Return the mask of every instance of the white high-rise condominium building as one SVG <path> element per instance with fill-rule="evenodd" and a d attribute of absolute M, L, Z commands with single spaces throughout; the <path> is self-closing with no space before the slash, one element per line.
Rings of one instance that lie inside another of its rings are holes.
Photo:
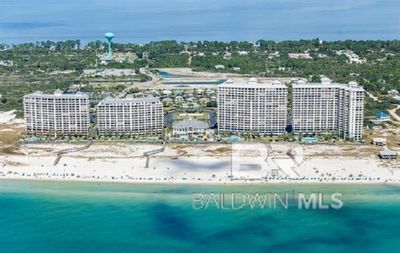
<path fill-rule="evenodd" d="M 294 133 L 302 133 L 309 134 L 327 132 L 335 133 L 344 138 L 351 138 L 357 140 L 362 139 L 363 125 L 364 103 L 364 89 L 353 82 L 346 84 L 333 83 L 327 78 L 322 78 L 321 83 L 306 83 L 303 81 L 299 81 L 293 85 L 292 124 Z"/>
<path fill-rule="evenodd" d="M 142 134 L 152 132 L 162 132 L 164 125 L 163 106 L 161 101 L 157 98 L 151 97 L 142 97 L 138 98 L 107 98 L 101 101 L 97 107 L 97 127 L 100 134 Z"/>
<path fill-rule="evenodd" d="M 44 94 L 40 91 L 31 94 L 25 95 L 23 99 L 24 111 L 24 116 L 26 124 L 26 129 L 28 134 L 66 135 L 87 135 L 90 126 L 89 107 L 89 96 L 79 92 L 75 94 L 64 94 L 59 89 L 52 94 Z"/>
<path fill-rule="evenodd" d="M 287 87 L 278 81 L 270 83 L 259 83 L 256 78 L 252 78 L 247 82 L 234 82 L 229 80 L 218 86 L 218 130 L 230 132 L 253 132 L 263 134 L 280 134 L 284 133 L 287 125 Z"/>

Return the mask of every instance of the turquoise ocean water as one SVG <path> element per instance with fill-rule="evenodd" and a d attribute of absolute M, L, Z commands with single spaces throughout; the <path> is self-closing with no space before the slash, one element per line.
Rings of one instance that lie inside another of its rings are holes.
<path fill-rule="evenodd" d="M 396 252 L 400 247 L 400 186 L 388 185 L 313 185 L 209 186 L 132 185 L 127 184 L 70 183 L 14 181 L 2 180 L 0 184 L 0 252 L 154 252 L 317 252 Z M 208 194 L 212 193 L 265 193 L 269 192 L 282 193 L 293 191 L 306 193 L 317 192 L 328 194 L 335 192 L 341 192 L 344 205 L 342 209 L 308 210 L 294 208 L 244 208 L 237 210 L 222 210 L 210 205 L 207 209 L 192 209 L 192 193 Z"/>

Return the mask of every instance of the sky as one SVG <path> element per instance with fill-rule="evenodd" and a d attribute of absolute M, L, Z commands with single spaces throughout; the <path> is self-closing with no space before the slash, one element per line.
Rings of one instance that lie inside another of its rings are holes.
<path fill-rule="evenodd" d="M 109 31 L 115 33 L 115 41 L 140 43 L 158 40 L 174 39 L 180 41 L 215 40 L 253 40 L 264 39 L 279 40 L 320 38 L 326 40 L 361 39 L 400 39 L 400 0 L 252 0 L 115 0 L 111 1 L 101 0 L 0 0 L 0 43 L 15 43 L 48 40 L 80 39 L 85 42 L 101 39 L 104 33 Z"/>

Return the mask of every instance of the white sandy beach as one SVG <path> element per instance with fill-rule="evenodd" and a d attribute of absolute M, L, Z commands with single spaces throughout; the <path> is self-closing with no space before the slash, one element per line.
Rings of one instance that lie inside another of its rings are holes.
<path fill-rule="evenodd" d="M 0 178 L 7 179 L 56 180 L 147 183 L 180 183 L 221 184 L 266 183 L 274 182 L 279 183 L 380 183 L 385 182 L 400 183 L 400 161 L 382 161 L 377 158 L 370 146 L 344 146 L 281 144 L 266 145 L 261 143 L 243 144 L 209 144 L 183 145 L 169 144 L 163 152 L 150 157 L 149 168 L 145 168 L 146 160 L 142 152 L 159 148 L 159 145 L 142 144 L 104 143 L 96 143 L 86 150 L 80 152 L 63 155 L 58 164 L 53 165 L 59 150 L 73 147 L 82 146 L 82 144 L 25 144 L 20 148 L 19 153 L 0 156 Z"/>

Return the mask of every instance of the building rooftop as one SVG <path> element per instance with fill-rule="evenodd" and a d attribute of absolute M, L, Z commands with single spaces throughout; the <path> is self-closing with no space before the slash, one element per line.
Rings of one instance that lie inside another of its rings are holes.
<path fill-rule="evenodd" d="M 100 101 L 98 105 L 110 104 L 121 103 L 135 103 L 148 102 L 152 102 L 161 103 L 161 102 L 158 98 L 150 96 L 145 97 L 127 98 L 117 98 L 107 97 L 101 101 Z"/>
<path fill-rule="evenodd" d="M 163 99 L 162 98 L 162 102 L 173 102 L 173 99 L 168 97 Z"/>
<path fill-rule="evenodd" d="M 279 80 L 275 80 L 271 82 L 258 82 L 260 81 L 253 77 L 249 79 L 247 80 L 249 81 L 238 81 L 228 80 L 223 83 L 217 87 L 229 87 L 236 88 L 234 87 L 245 88 L 287 88 L 286 86 L 282 84 Z"/>
<path fill-rule="evenodd" d="M 325 87 L 330 88 L 341 88 L 356 91 L 364 91 L 363 87 L 358 85 L 357 82 L 352 81 L 346 84 L 342 83 L 339 83 L 331 82 L 330 78 L 325 77 L 321 78 L 321 83 L 310 82 L 309 84 L 302 80 L 299 80 L 295 83 L 293 83 L 293 88 L 308 88 L 312 87 L 323 88 Z"/>
<path fill-rule="evenodd" d="M 173 122 L 173 129 L 188 128 L 201 129 L 205 129 L 209 128 L 209 126 L 206 122 L 194 119 L 186 119 L 188 120 L 184 120 Z"/>
<path fill-rule="evenodd" d="M 37 91 L 33 93 L 25 95 L 24 98 L 64 98 L 68 99 L 79 98 L 89 98 L 89 95 L 81 92 L 77 92 L 73 94 L 67 94 L 62 91 L 58 89 L 52 94 L 45 94 L 41 91 Z"/>
<path fill-rule="evenodd" d="M 79 91 L 78 87 L 69 87 L 65 92 L 64 90 L 64 94 L 75 94 L 79 92 Z"/>
<path fill-rule="evenodd" d="M 396 156 L 398 155 L 397 152 L 390 150 L 382 150 L 384 151 L 380 151 L 379 154 L 381 156 Z"/>

